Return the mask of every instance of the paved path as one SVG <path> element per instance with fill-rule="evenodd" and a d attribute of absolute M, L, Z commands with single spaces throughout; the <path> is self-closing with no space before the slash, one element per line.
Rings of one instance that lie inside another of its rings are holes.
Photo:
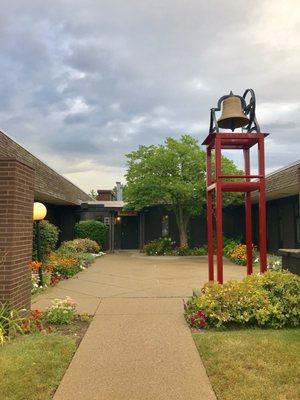
<path fill-rule="evenodd" d="M 53 400 L 195 400 L 211 400 L 216 399 L 182 313 L 182 299 L 191 295 L 193 288 L 201 287 L 207 280 L 207 261 L 205 257 L 193 258 L 183 257 L 146 257 L 134 252 L 121 252 L 113 255 L 107 255 L 97 260 L 93 266 L 82 272 L 75 278 L 62 282 L 58 286 L 35 298 L 34 308 L 45 308 L 53 298 L 69 296 L 79 302 L 79 312 L 87 312 L 95 316 L 70 365 L 55 395 Z M 244 268 L 227 264 L 225 268 L 225 278 L 240 278 L 245 274 Z"/>

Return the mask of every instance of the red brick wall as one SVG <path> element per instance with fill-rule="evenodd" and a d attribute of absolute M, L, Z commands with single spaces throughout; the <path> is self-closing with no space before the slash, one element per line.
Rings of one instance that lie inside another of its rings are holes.
<path fill-rule="evenodd" d="M 4 258 L 4 262 L 0 263 L 0 303 L 8 303 L 14 308 L 24 308 L 29 309 L 30 305 L 31 291 L 31 282 L 29 264 L 32 258 L 32 237 L 33 215 L 34 183 L 34 172 L 32 168 L 21 162 L 15 159 L 10 158 L 0 158 L 0 248 L 1 254 L 5 254 Z"/>
<path fill-rule="evenodd" d="M 112 201 L 113 199 L 113 192 L 109 190 L 98 190 L 97 193 L 98 193 L 97 198 L 98 201 Z"/>

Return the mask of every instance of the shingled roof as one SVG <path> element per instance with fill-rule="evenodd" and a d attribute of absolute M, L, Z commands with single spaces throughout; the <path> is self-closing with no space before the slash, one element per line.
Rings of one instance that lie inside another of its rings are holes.
<path fill-rule="evenodd" d="M 64 204 L 77 205 L 87 201 L 92 201 L 91 197 L 67 179 L 55 171 L 5 134 L 0 131 L 0 157 L 12 157 L 20 160 L 31 166 L 35 171 L 35 200 L 55 204 Z"/>
<path fill-rule="evenodd" d="M 271 200 L 300 194 L 300 160 L 299 160 L 287 166 L 275 171 L 271 173 L 266 176 L 266 199 Z M 254 201 L 258 201 L 258 193 L 254 191 L 253 197 Z"/>

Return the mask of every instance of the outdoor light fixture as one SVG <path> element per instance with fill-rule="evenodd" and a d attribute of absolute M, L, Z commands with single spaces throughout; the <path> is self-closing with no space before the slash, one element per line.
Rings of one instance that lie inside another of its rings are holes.
<path fill-rule="evenodd" d="M 34 202 L 33 207 L 33 220 L 34 220 L 36 224 L 37 238 L 37 258 L 40 263 L 41 261 L 41 247 L 40 228 L 40 221 L 42 220 L 46 217 L 47 211 L 47 210 L 44 204 L 38 202 Z M 43 286 L 43 278 L 42 267 L 40 267 L 39 270 L 39 286 Z"/>
<path fill-rule="evenodd" d="M 33 209 L 33 220 L 35 221 L 39 221 L 44 219 L 47 213 L 47 210 L 44 204 L 38 202 L 34 202 Z"/>
<path fill-rule="evenodd" d="M 247 89 L 242 96 L 234 95 L 232 91 L 227 95 L 223 96 L 218 100 L 217 107 L 210 110 L 210 124 L 209 133 L 219 133 L 219 128 L 228 129 L 233 131 L 237 128 L 243 128 L 247 133 L 256 132 L 260 132 L 260 128 L 256 119 L 255 110 L 256 103 L 254 89 Z M 215 113 L 222 110 L 222 114 L 218 120 Z"/>
<path fill-rule="evenodd" d="M 119 216 L 116 217 L 116 222 L 119 223 L 121 222 L 121 217 Z"/>

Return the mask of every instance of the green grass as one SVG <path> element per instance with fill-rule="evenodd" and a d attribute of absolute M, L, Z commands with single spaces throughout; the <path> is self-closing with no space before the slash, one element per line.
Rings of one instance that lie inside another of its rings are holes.
<path fill-rule="evenodd" d="M 282 330 L 255 330 L 195 333 L 193 336 L 213 387 L 219 400 L 295 400 L 300 399 L 300 329 L 284 329 Z"/>
<path fill-rule="evenodd" d="M 53 393 L 59 384 L 65 371 L 69 364 L 76 349 L 76 345 L 75 340 L 67 336 L 60 335 L 55 332 L 50 334 L 33 334 L 16 338 L 10 343 L 0 348 L 0 398 L 7 400 L 48 400 L 52 398 Z"/>

